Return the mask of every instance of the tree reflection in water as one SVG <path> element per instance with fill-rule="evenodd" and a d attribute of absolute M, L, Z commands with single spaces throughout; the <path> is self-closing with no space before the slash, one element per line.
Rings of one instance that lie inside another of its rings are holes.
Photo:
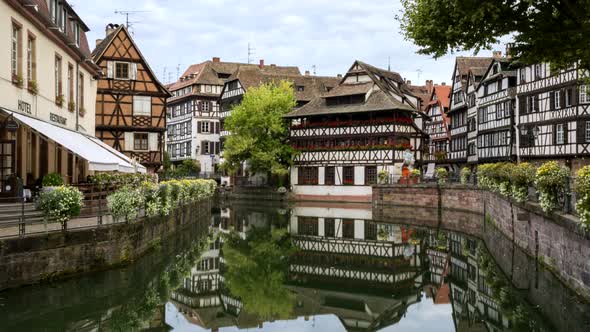
<path fill-rule="evenodd" d="M 294 251 L 289 235 L 285 229 L 252 228 L 246 235 L 246 239 L 242 239 L 235 231 L 226 236 L 222 250 L 225 261 L 225 285 L 234 296 L 240 298 L 246 311 L 257 316 L 263 320 L 286 319 L 291 316 L 295 297 L 285 285 L 289 267 L 289 258 Z"/>

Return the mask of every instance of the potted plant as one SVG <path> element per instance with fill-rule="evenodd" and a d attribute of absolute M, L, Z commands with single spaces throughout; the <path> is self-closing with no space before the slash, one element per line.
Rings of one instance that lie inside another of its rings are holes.
<path fill-rule="evenodd" d="M 63 107 L 63 106 L 65 99 L 64 95 L 62 94 L 58 95 L 57 94 L 55 102 L 57 106 L 62 107 Z"/>
<path fill-rule="evenodd" d="M 79 114 L 81 117 L 85 117 L 84 116 L 86 112 L 85 108 L 82 106 L 80 106 L 79 109 Z"/>
<path fill-rule="evenodd" d="M 76 105 L 74 101 L 72 100 L 70 100 L 68 104 L 68 109 L 70 112 L 74 112 L 76 107 Z"/>
<path fill-rule="evenodd" d="M 28 82 L 28 90 L 31 94 L 36 95 L 37 95 L 39 90 L 38 89 L 38 84 L 36 80 L 32 80 Z"/>
<path fill-rule="evenodd" d="M 44 192 L 40 194 L 40 208 L 43 212 L 44 216 L 50 221 L 59 222 L 64 222 L 74 217 L 79 215 L 83 204 L 83 194 L 76 188 L 68 186 L 61 186 L 52 191 Z"/>
<path fill-rule="evenodd" d="M 468 184 L 470 176 L 471 176 L 471 169 L 468 167 L 463 167 L 461 170 L 460 174 L 460 178 L 461 184 Z"/>
<path fill-rule="evenodd" d="M 411 182 L 414 184 L 417 184 L 419 181 L 421 176 L 421 172 L 420 169 L 416 168 L 415 168 L 411 170 L 410 175 Z"/>
<path fill-rule="evenodd" d="M 436 169 L 436 176 L 438 180 L 438 184 L 441 185 L 442 185 L 446 184 L 448 177 L 448 171 L 444 168 L 440 167 Z"/>
<path fill-rule="evenodd" d="M 382 185 L 390 183 L 389 182 L 389 173 L 387 170 L 383 169 L 384 170 L 379 171 L 378 176 L 378 183 Z"/>
<path fill-rule="evenodd" d="M 45 192 L 49 192 L 54 191 L 57 187 L 62 186 L 64 185 L 64 181 L 60 173 L 52 173 L 43 177 L 42 182 L 42 191 Z"/>
<path fill-rule="evenodd" d="M 14 84 L 20 88 L 22 88 L 24 83 L 24 81 L 21 75 L 19 74 L 15 75 L 13 75 L 12 80 L 13 84 Z"/>

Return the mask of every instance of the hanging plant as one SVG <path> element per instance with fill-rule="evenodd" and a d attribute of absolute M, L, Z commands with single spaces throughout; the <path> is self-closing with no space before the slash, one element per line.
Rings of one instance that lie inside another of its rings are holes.
<path fill-rule="evenodd" d="M 13 76 L 12 80 L 14 84 L 20 88 L 22 88 L 24 84 L 24 81 L 22 75 L 18 74 L 17 75 L 13 75 Z"/>
<path fill-rule="evenodd" d="M 76 105 L 74 101 L 72 100 L 70 100 L 68 104 L 68 109 L 70 112 L 74 112 L 76 107 Z"/>
<path fill-rule="evenodd" d="M 564 192 L 569 175 L 569 170 L 561 166 L 555 161 L 550 161 L 543 164 L 537 171 L 535 177 L 535 184 L 540 196 L 540 204 L 543 210 L 547 213 L 554 211 L 558 207 L 560 194 Z"/>
<path fill-rule="evenodd" d="M 389 182 L 389 173 L 387 170 L 383 169 L 384 170 L 379 171 L 378 176 L 378 180 L 379 184 L 388 184 Z"/>
<path fill-rule="evenodd" d="M 57 95 L 56 98 L 55 102 L 57 106 L 62 107 L 63 107 L 64 101 L 65 103 L 65 98 L 63 94 L 59 94 L 61 95 Z"/>
<path fill-rule="evenodd" d="M 36 95 L 37 95 L 39 91 L 38 88 L 38 84 L 36 80 L 32 80 L 28 82 L 28 90 L 31 94 Z"/>

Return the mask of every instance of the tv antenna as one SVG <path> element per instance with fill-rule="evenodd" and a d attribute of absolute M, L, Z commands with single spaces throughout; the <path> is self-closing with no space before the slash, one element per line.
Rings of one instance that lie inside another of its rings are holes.
<path fill-rule="evenodd" d="M 253 52 L 257 49 L 251 47 L 251 45 L 252 44 L 248 43 L 248 52 L 247 63 L 250 64 L 251 64 L 251 56 L 255 54 L 255 52 Z"/>
<path fill-rule="evenodd" d="M 312 66 L 312 70 L 314 77 L 316 74 L 317 66 L 315 65 Z"/>
<path fill-rule="evenodd" d="M 139 23 L 138 21 L 131 22 L 129 19 L 130 17 L 140 13 L 146 13 L 150 11 L 129 11 L 119 10 L 115 10 L 115 12 L 113 13 L 123 15 L 126 17 L 126 26 L 128 30 L 130 28 L 130 24 Z"/>
<path fill-rule="evenodd" d="M 417 74 L 417 81 L 420 82 L 421 73 L 422 75 L 423 71 L 420 69 L 418 69 L 416 70 Z"/>

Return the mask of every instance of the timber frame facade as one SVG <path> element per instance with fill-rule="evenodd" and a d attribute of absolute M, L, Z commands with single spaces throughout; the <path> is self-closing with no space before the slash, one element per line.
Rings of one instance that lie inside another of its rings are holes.
<path fill-rule="evenodd" d="M 573 65 L 566 70 L 552 72 L 549 63 L 541 63 L 522 67 L 518 69 L 518 78 L 517 94 L 518 112 L 517 123 L 519 131 L 518 158 L 523 161 L 531 161 L 549 159 L 561 161 L 575 170 L 587 164 L 581 157 L 590 156 L 590 87 L 583 82 L 588 76 L 588 72 Z"/>
<path fill-rule="evenodd" d="M 374 67 L 357 60 L 342 79 L 339 85 L 329 92 L 313 100 L 304 106 L 289 113 L 285 117 L 291 121 L 290 136 L 292 146 L 300 152 L 294 160 L 295 164 L 291 169 L 291 184 L 296 195 L 301 197 L 328 196 L 335 199 L 345 197 L 363 200 L 371 200 L 371 185 L 377 184 L 377 176 L 380 171 L 386 171 L 394 177 L 401 177 L 404 166 L 411 166 L 416 162 L 420 162 L 427 143 L 427 136 L 416 122 L 417 117 L 421 122 L 425 114 L 419 111 L 420 99 L 412 94 L 409 88 L 399 74 Z"/>
<path fill-rule="evenodd" d="M 170 95 L 167 89 L 160 83 L 124 25 L 115 25 L 111 24 L 107 26 L 105 39 L 101 41 L 93 52 L 93 57 L 96 64 L 101 67 L 103 74 L 98 83 L 96 106 L 96 136 L 107 144 L 147 167 L 150 172 L 157 172 L 163 164 L 164 143 L 166 128 L 166 100 Z"/>
<path fill-rule="evenodd" d="M 425 130 L 429 137 L 428 155 L 427 160 L 442 161 L 447 159 L 450 139 L 449 124 L 450 120 L 447 115 L 449 107 L 449 102 L 450 86 L 444 85 L 435 85 L 431 94 L 429 97 L 425 112 L 431 118 L 424 124 L 426 125 Z"/>

